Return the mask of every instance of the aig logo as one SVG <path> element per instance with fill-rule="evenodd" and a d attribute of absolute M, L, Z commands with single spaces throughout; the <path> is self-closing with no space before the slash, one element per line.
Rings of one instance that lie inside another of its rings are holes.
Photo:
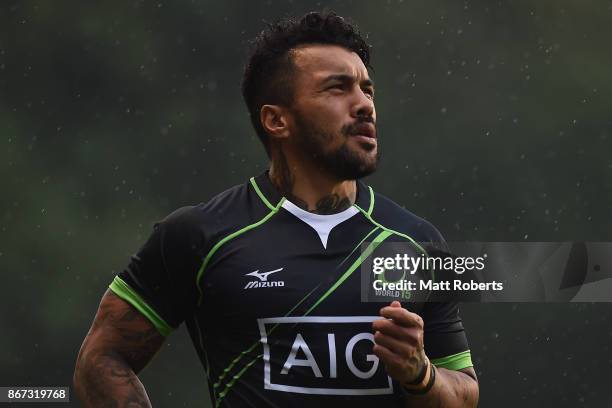
<path fill-rule="evenodd" d="M 264 389 L 309 394 L 344 395 L 362 395 L 391 394 L 393 390 L 392 381 L 372 351 L 374 341 L 370 322 L 381 318 L 377 316 L 310 316 L 308 317 L 283 317 L 258 319 L 259 328 L 264 351 Z"/>

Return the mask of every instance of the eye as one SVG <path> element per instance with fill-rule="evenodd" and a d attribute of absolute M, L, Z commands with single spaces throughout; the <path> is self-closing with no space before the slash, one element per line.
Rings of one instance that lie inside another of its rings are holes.
<path fill-rule="evenodd" d="M 342 90 L 344 89 L 344 85 L 340 83 L 336 84 L 335 84 L 328 87 L 328 89 L 338 89 Z"/>
<path fill-rule="evenodd" d="M 371 88 L 366 88 L 362 91 L 372 99 L 374 98 L 374 90 Z"/>

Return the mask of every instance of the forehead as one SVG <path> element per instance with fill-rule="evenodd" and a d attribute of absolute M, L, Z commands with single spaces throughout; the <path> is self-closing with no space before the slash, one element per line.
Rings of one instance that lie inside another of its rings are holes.
<path fill-rule="evenodd" d="M 298 73 L 302 76 L 309 77 L 308 79 L 320 79 L 332 74 L 346 74 L 358 78 L 358 80 L 369 79 L 368 72 L 360 57 L 354 52 L 340 46 L 332 45 L 313 44 L 311 45 L 303 45 L 293 50 L 293 63 Z"/>

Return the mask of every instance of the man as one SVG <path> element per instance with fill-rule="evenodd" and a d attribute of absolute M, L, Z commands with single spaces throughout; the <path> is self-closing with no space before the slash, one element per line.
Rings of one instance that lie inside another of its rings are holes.
<path fill-rule="evenodd" d="M 369 47 L 355 29 L 336 14 L 309 13 L 300 20 L 285 20 L 268 27 L 257 38 L 243 78 L 243 94 L 255 128 L 270 158 L 269 171 L 226 191 L 206 203 L 177 210 L 155 226 L 152 235 L 124 271 L 116 277 L 102 299 L 98 313 L 80 351 L 74 377 L 76 392 L 87 406 L 149 406 L 149 399 L 137 375 L 160 347 L 165 336 L 184 321 L 207 374 L 213 404 L 219 407 L 345 406 L 475 407 L 478 399 L 478 387 L 463 329 L 455 303 L 412 303 L 405 310 L 398 301 L 380 309 L 380 305 L 360 302 L 359 268 L 372 246 L 389 241 L 444 243 L 436 229 L 357 180 L 375 171 L 378 154 L 373 83 L 368 74 Z"/>

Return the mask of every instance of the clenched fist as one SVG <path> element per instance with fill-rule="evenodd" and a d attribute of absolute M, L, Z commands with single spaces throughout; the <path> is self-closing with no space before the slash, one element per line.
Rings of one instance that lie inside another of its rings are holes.
<path fill-rule="evenodd" d="M 380 314 L 383 318 L 373 322 L 374 337 L 375 343 L 373 351 L 383 363 L 388 374 L 402 385 L 415 385 L 428 378 L 429 361 L 424 351 L 423 335 L 424 323 L 420 316 L 403 308 L 398 301 L 394 301 L 388 306 L 381 309 Z"/>

